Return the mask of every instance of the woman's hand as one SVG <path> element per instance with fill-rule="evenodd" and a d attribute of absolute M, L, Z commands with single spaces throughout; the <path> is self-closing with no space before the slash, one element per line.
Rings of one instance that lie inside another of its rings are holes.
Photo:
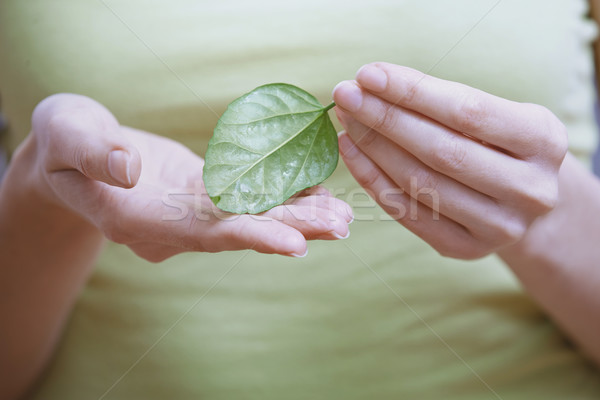
<path fill-rule="evenodd" d="M 348 232 L 347 224 L 352 220 L 351 209 L 343 202 L 330 196 L 324 188 L 316 187 L 299 194 L 285 205 L 274 208 L 258 216 L 226 214 L 215 207 L 206 194 L 202 180 L 203 160 L 179 143 L 152 134 L 121 126 L 110 112 L 98 103 L 86 97 L 69 94 L 60 94 L 49 97 L 39 104 L 32 117 L 33 131 L 28 146 L 35 148 L 33 181 L 42 197 L 79 215 L 99 229 L 109 239 L 127 245 L 140 256 L 151 261 L 160 261 L 184 251 L 217 252 L 227 250 L 252 249 L 261 252 L 297 256 L 306 254 L 306 239 L 334 239 L 346 236 Z"/>
<path fill-rule="evenodd" d="M 479 258 L 520 240 L 535 219 L 553 209 L 558 199 L 558 172 L 567 150 L 567 137 L 564 125 L 550 112 L 542 106 L 509 101 L 460 84 L 431 77 L 412 69 L 386 63 L 373 63 L 360 68 L 355 81 L 343 81 L 333 90 L 338 116 L 346 131 L 339 138 L 341 153 L 345 162 L 357 181 L 373 195 L 383 209 L 445 256 L 467 259 Z"/>
<path fill-rule="evenodd" d="M 183 251 L 216 251 L 246 249 L 293 256 L 306 254 L 306 239 L 334 239 L 346 236 L 351 215 L 350 207 L 319 187 L 308 189 L 283 205 L 257 216 L 227 214 L 216 209 L 206 194 L 202 181 L 203 160 L 180 144 L 158 136 L 121 126 L 108 110 L 93 100 L 79 95 L 61 94 L 48 97 L 36 107 L 32 119 L 32 132 L 15 153 L 0 188 L 0 320 L 7 329 L 0 330 L 0 376 L 11 376 L 10 382 L 0 386 L 0 398 L 20 398 L 33 383 L 50 357 L 72 306 L 91 272 L 106 237 L 127 245 L 140 256 L 151 261 L 160 261 Z"/>

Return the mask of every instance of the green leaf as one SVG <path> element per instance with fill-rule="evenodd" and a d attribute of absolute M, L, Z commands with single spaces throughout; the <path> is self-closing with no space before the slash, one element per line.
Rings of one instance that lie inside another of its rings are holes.
<path fill-rule="evenodd" d="M 293 85 L 278 83 L 261 86 L 232 102 L 219 120 L 209 143 L 205 158 L 203 177 L 207 192 L 216 206 L 225 211 L 241 214 L 262 212 L 282 203 L 299 191 L 323 182 L 334 170 L 338 161 L 338 145 L 336 132 L 327 112 L 334 104 L 323 107 L 314 96 Z"/>

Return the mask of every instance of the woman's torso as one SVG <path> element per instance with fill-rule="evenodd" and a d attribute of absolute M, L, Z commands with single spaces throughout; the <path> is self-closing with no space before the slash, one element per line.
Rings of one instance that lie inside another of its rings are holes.
<path fill-rule="evenodd" d="M 359 190 L 342 166 L 325 184 L 354 205 L 357 220 L 351 227 L 352 237 L 344 242 L 311 243 L 308 257 L 299 261 L 251 253 L 185 254 L 158 265 L 148 265 L 122 246 L 110 245 L 76 307 L 56 356 L 33 398 L 368 398 L 431 397 L 462 398 L 596 398 L 600 393 L 598 373 L 571 348 L 548 319 L 526 298 L 509 272 L 493 256 L 473 263 L 444 259 L 381 212 Z M 411 66 L 441 77 L 462 82 L 510 99 L 545 104 L 569 126 L 572 149 L 583 156 L 590 150 L 594 139 L 592 65 L 589 45 L 595 34 L 594 25 L 584 20 L 585 4 L 582 0 L 427 1 L 365 2 L 319 1 L 288 2 L 192 1 L 8 1 L 0 5 L 0 92 L 12 129 L 10 149 L 26 134 L 33 106 L 46 95 L 67 91 L 89 95 L 107 106 L 125 124 L 175 138 L 202 155 L 216 121 L 228 102 L 260 84 L 279 81 L 302 86 L 326 102 L 335 83 L 352 77 L 359 66 L 377 59 Z"/>

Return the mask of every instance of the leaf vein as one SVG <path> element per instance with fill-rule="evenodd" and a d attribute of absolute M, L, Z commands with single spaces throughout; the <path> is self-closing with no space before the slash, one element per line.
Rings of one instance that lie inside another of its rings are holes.
<path fill-rule="evenodd" d="M 284 106 L 287 110 L 287 111 L 291 111 L 291 110 L 287 103 L 284 102 L 280 97 L 270 93 L 265 93 L 265 96 L 272 97 L 276 99 L 279 104 Z"/>
<path fill-rule="evenodd" d="M 315 133 L 312 140 L 301 167 L 298 170 L 297 174 L 288 186 L 284 192 L 284 193 L 288 194 L 287 193 L 296 181 L 298 177 L 304 168 L 312 150 L 317 137 L 321 128 L 322 128 L 325 118 L 320 119 L 320 124 L 318 129 L 316 129 Z"/>
<path fill-rule="evenodd" d="M 312 99 L 308 98 L 306 98 L 297 93 L 293 91 L 290 91 L 286 93 L 296 97 L 311 105 L 314 105 L 318 107 L 322 107 L 318 102 L 314 103 L 313 104 Z"/>
<path fill-rule="evenodd" d="M 225 125 L 232 126 L 241 126 L 250 125 L 259 122 L 267 121 L 276 118 L 282 117 L 286 117 L 292 115 L 299 115 L 319 112 L 324 110 L 324 106 L 322 108 L 314 110 L 299 112 L 291 112 L 282 114 L 278 114 L 254 120 L 241 123 L 235 123 L 221 122 Z"/>
<path fill-rule="evenodd" d="M 268 157 L 273 154 L 280 149 L 285 145 L 294 139 L 303 132 L 311 125 L 320 117 L 324 115 L 322 111 L 321 113 L 298 131 L 280 144 L 272 150 L 257 160 L 238 176 L 226 187 L 219 193 L 213 196 L 219 196 L 221 195 L 234 184 L 234 182 L 238 180 L 242 177 L 257 165 Z"/>
<path fill-rule="evenodd" d="M 262 156 L 263 154 L 247 148 L 235 142 L 231 141 L 219 141 L 221 142 L 216 142 L 215 145 L 226 144 L 231 144 L 241 149 L 249 152 L 255 154 L 260 155 Z"/>

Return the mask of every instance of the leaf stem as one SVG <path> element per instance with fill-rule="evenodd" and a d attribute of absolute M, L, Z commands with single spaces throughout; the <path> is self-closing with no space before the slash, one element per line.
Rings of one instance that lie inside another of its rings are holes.
<path fill-rule="evenodd" d="M 335 106 L 336 106 L 335 102 L 333 102 L 322 109 L 324 110 L 322 111 L 326 112 L 333 108 Z"/>

